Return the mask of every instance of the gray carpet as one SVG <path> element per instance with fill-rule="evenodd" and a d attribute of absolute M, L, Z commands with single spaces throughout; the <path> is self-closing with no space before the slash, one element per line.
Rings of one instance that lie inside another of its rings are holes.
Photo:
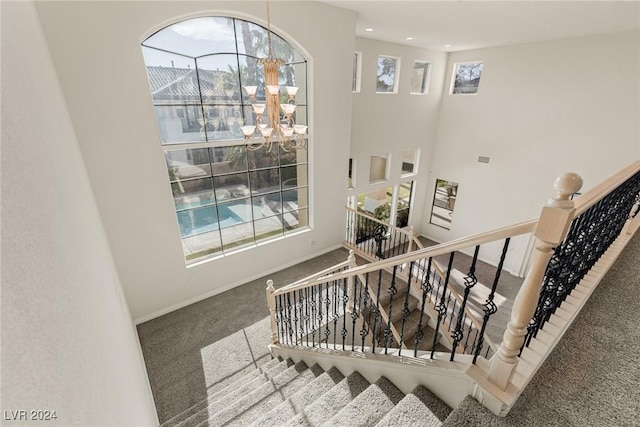
<path fill-rule="evenodd" d="M 596 289 L 565 335 L 550 355 L 517 402 L 506 418 L 501 419 L 494 416 L 472 399 L 466 399 L 443 425 L 447 426 L 610 426 L 640 426 L 640 365 L 638 358 L 640 347 L 640 329 L 636 323 L 640 302 L 640 233 L 637 233 Z"/>
<path fill-rule="evenodd" d="M 137 328 L 159 418 L 161 423 L 212 395 L 233 381 L 239 379 L 271 359 L 267 348 L 270 336 L 270 327 L 265 296 L 266 280 L 273 279 L 276 287 L 280 287 L 311 274 L 346 260 L 349 251 L 338 249 L 327 254 L 246 284 L 141 324 Z"/>

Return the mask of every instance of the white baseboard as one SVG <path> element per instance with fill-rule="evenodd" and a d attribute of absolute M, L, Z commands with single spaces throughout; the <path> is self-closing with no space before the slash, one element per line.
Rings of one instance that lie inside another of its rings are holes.
<path fill-rule="evenodd" d="M 134 320 L 134 324 L 137 325 L 156 318 L 205 299 L 219 294 L 239 286 L 258 279 L 267 275 L 272 274 L 300 263 L 317 257 L 343 247 L 341 243 L 315 253 L 286 263 L 252 276 L 240 280 L 201 294 L 165 308 L 156 311 L 139 317 Z"/>

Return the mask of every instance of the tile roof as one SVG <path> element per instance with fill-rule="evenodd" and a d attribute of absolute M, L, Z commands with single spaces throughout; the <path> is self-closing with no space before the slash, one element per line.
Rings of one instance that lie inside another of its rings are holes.
<path fill-rule="evenodd" d="M 199 70 L 199 79 L 197 78 L 195 69 L 154 66 L 147 66 L 147 71 L 151 92 L 155 101 L 170 100 L 174 100 L 177 98 L 187 101 L 200 102 L 200 95 L 198 89 L 198 84 L 200 84 L 203 97 L 220 98 L 227 98 L 224 89 L 224 79 L 227 72 L 223 71 Z"/>

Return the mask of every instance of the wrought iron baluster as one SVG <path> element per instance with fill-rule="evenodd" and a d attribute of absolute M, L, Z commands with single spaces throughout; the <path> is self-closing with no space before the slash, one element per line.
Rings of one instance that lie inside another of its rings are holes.
<path fill-rule="evenodd" d="M 311 286 L 310 291 L 310 296 L 311 312 L 310 321 L 312 340 L 312 346 L 315 347 L 316 329 L 317 314 L 316 299 L 316 286 Z"/>
<path fill-rule="evenodd" d="M 356 322 L 359 316 L 362 315 L 362 286 L 360 286 L 358 292 L 358 284 L 359 280 L 358 276 L 353 276 L 353 280 L 354 286 L 353 288 L 354 292 L 353 299 L 354 297 L 354 305 L 352 315 L 352 331 L 351 335 L 352 339 L 352 351 L 355 351 L 356 335 Z"/>
<path fill-rule="evenodd" d="M 447 292 L 447 288 L 453 263 L 455 252 L 451 252 L 450 255 L 449 262 L 443 286 L 442 295 L 440 301 L 435 308 L 438 313 L 433 341 L 432 346 L 430 358 L 434 359 L 435 350 L 438 340 L 438 336 L 439 330 L 442 320 L 446 317 L 446 313 L 445 296 Z"/>
<path fill-rule="evenodd" d="M 368 311 L 367 308 L 367 301 L 370 299 L 369 294 L 369 273 L 366 273 L 365 280 L 365 285 L 363 307 L 362 311 L 363 315 L 363 325 L 362 329 L 360 333 L 362 340 L 362 348 L 364 353 L 366 337 L 369 332 L 369 327 L 371 324 L 371 317 L 373 309 L 372 304 Z M 365 321 L 364 316 L 368 317 Z"/>
<path fill-rule="evenodd" d="M 382 278 L 382 270 L 379 270 L 378 281 L 376 304 L 374 315 L 375 315 L 374 319 L 373 330 L 372 328 L 373 336 L 373 343 L 372 352 L 375 352 L 376 345 L 376 341 L 379 339 L 378 335 L 378 331 L 376 327 L 378 323 L 381 323 L 381 315 L 379 306 L 380 302 L 380 298 Z"/>
<path fill-rule="evenodd" d="M 469 347 L 469 339 L 473 330 L 473 324 L 472 322 L 469 326 L 466 337 L 465 342 L 463 346 L 463 353 L 468 355 L 467 350 Z M 473 348 L 474 344 L 473 341 L 471 347 L 471 352 L 473 352 Z"/>
<path fill-rule="evenodd" d="M 425 276 L 421 285 L 422 294 L 421 303 L 421 308 L 419 320 L 415 337 L 414 357 L 417 357 L 418 348 L 419 344 L 422 340 L 424 335 L 423 328 L 423 319 L 425 306 L 429 293 L 433 287 L 430 281 L 430 272 L 432 263 L 432 259 L 430 256 L 429 259 Z"/>
<path fill-rule="evenodd" d="M 281 332 L 282 326 L 282 320 L 280 310 L 281 310 L 279 302 L 279 298 L 280 296 L 279 295 L 274 298 L 275 300 L 275 308 L 274 312 L 276 324 L 276 329 L 278 336 L 278 343 L 282 344 L 283 342 L 283 337 Z"/>
<path fill-rule="evenodd" d="M 491 315 L 492 315 L 497 311 L 497 307 L 493 301 L 496 289 L 501 273 L 509 244 L 510 240 L 510 237 L 505 239 L 505 241 L 500 259 L 496 272 L 491 290 L 486 302 L 483 306 L 484 315 L 483 319 L 483 323 L 480 330 L 472 364 L 475 364 L 478 357 L 482 349 L 486 327 L 488 321 Z"/>
<path fill-rule="evenodd" d="M 411 262 L 409 268 L 407 286 L 404 303 L 402 311 L 402 323 L 401 327 L 399 347 L 398 356 L 402 355 L 401 354 L 403 342 L 404 333 L 406 321 L 410 313 L 409 306 L 409 300 L 412 277 L 414 262 Z"/>
<path fill-rule="evenodd" d="M 304 292 L 305 294 L 305 321 L 306 331 L 305 338 L 306 336 L 307 346 L 308 344 L 308 337 L 310 333 L 310 327 L 309 323 L 310 317 L 309 308 L 309 304 L 310 288 L 305 288 Z"/>
<path fill-rule="evenodd" d="M 293 303 L 294 315 L 293 319 L 294 327 L 293 332 L 294 330 L 295 343 L 297 346 L 298 342 L 298 304 L 296 300 L 296 292 L 295 290 L 292 292 L 293 296 Z"/>
<path fill-rule="evenodd" d="M 389 289 L 390 299 L 387 325 L 384 336 L 385 344 L 385 354 L 387 354 L 389 344 L 392 339 L 392 332 L 391 328 L 392 324 L 392 313 L 394 296 L 397 294 L 397 289 L 395 285 L 396 279 L 397 269 L 398 265 L 394 265 L 393 270 L 391 284 Z"/>
<path fill-rule="evenodd" d="M 335 350 L 336 348 L 337 326 L 337 322 L 339 317 L 338 312 L 338 295 L 339 287 L 337 281 L 333 281 L 332 292 L 333 292 L 332 296 L 333 310 L 333 346 Z"/>
<path fill-rule="evenodd" d="M 456 350 L 460 342 L 463 338 L 463 326 L 466 319 L 466 314 L 465 310 L 469 295 L 471 290 L 478 282 L 475 274 L 477 258 L 479 253 L 480 245 L 477 245 L 474 250 L 474 254 L 471 265 L 467 274 L 463 279 L 465 288 L 461 305 L 454 332 L 451 337 L 453 338 L 452 350 L 450 360 L 453 361 Z M 466 344 L 462 351 L 466 353 Z M 468 335 L 467 340 L 468 342 Z"/>
<path fill-rule="evenodd" d="M 346 325 L 347 313 L 347 304 L 349 300 L 349 295 L 347 291 L 347 278 L 340 279 L 343 283 L 342 306 L 342 313 L 343 323 L 341 332 L 342 340 L 342 350 L 345 351 L 345 340 L 347 336 L 347 329 Z M 352 314 L 355 313 L 355 303 Z"/>
<path fill-rule="evenodd" d="M 292 344 L 293 342 L 293 336 L 292 315 L 291 294 L 287 292 L 286 296 L 288 320 L 287 325 L 288 323 L 288 327 L 289 343 Z"/>

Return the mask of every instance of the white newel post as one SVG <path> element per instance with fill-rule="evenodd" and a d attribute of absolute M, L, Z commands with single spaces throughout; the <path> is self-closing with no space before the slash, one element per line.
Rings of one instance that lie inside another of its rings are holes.
<path fill-rule="evenodd" d="M 277 329 L 275 318 L 275 314 L 276 304 L 274 292 L 275 292 L 274 284 L 273 280 L 268 280 L 267 283 L 266 294 L 268 306 L 270 314 L 271 336 L 271 344 L 278 344 Z"/>
<path fill-rule="evenodd" d="M 348 312 L 353 312 L 354 308 L 355 298 L 355 277 L 350 275 L 347 279 L 347 285 L 349 300 L 347 308 Z M 355 252 L 352 248 L 349 252 L 348 261 L 349 269 L 353 268 L 357 266 Z"/>
<path fill-rule="evenodd" d="M 536 238 L 531 267 L 515 299 L 512 310 L 511 319 L 503 336 L 503 340 L 496 354 L 491 360 L 488 377 L 492 383 L 505 390 L 516 368 L 520 349 L 524 342 L 528 324 L 535 312 L 546 268 L 556 246 L 564 240 L 574 215 L 574 203 L 570 198 L 572 194 L 578 191 L 582 185 L 582 179 L 577 173 L 564 173 L 555 180 L 554 186 L 557 192 L 556 196 L 547 203 L 543 208 L 534 234 Z"/>

